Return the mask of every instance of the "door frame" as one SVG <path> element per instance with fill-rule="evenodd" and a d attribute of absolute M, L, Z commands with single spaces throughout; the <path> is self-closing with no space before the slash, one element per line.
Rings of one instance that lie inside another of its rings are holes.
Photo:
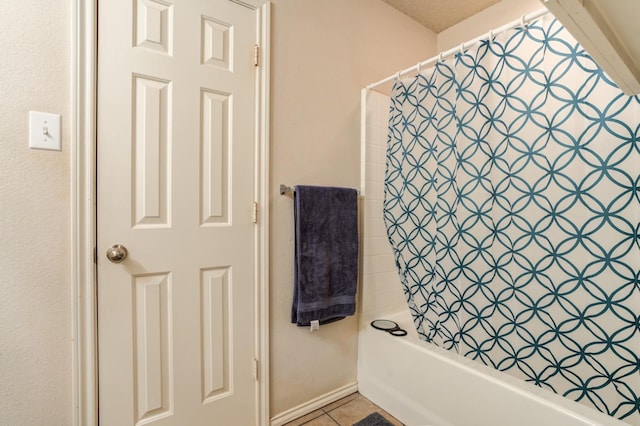
<path fill-rule="evenodd" d="M 96 199 L 97 59 L 97 20 L 98 0 L 72 0 L 71 58 L 71 216 L 72 336 L 72 417 L 74 426 L 98 426 L 98 414 L 97 282 L 96 250 Z M 260 47 L 259 66 L 256 74 L 255 129 L 254 141 L 255 163 L 254 193 L 258 204 L 255 253 L 256 267 L 254 283 L 255 357 L 258 361 L 256 390 L 255 388 L 257 425 L 266 426 L 269 422 L 269 271 L 269 162 L 270 46 L 271 0 L 228 0 L 256 11 L 258 43 Z"/>

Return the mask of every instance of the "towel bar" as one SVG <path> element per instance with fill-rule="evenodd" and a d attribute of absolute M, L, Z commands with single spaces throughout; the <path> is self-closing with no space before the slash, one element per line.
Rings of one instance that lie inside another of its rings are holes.
<path fill-rule="evenodd" d="M 288 186 L 289 185 L 280 184 L 279 189 L 280 195 L 283 195 L 287 193 L 294 193 L 295 191 L 294 187 Z M 360 194 L 360 192 L 358 189 L 357 193 Z"/>
<path fill-rule="evenodd" d="M 280 185 L 280 195 L 284 195 L 286 193 L 292 193 L 294 192 L 294 188 L 293 187 L 281 184 Z"/>

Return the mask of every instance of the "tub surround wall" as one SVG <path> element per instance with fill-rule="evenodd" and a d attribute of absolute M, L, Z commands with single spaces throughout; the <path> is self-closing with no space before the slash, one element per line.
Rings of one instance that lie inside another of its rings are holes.
<path fill-rule="evenodd" d="M 362 250 L 362 280 L 364 287 L 362 294 L 362 325 L 367 326 L 373 319 L 404 310 L 408 312 L 406 302 L 400 284 L 391 247 L 388 240 L 382 214 L 383 208 L 386 153 L 390 98 L 383 94 L 370 90 L 364 92 L 363 102 L 366 102 L 366 114 L 364 127 L 361 166 L 364 170 L 361 191 L 365 198 L 362 204 L 363 217 Z"/>

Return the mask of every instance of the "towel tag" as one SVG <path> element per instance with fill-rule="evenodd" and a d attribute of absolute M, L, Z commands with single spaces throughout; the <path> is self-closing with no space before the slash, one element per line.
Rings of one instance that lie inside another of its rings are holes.
<path fill-rule="evenodd" d="M 313 320 L 311 321 L 310 322 L 310 330 L 311 332 L 319 330 L 319 325 L 320 327 L 319 320 Z"/>

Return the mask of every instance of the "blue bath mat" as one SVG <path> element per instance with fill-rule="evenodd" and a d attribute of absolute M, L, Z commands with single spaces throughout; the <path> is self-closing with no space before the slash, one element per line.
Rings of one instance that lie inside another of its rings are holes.
<path fill-rule="evenodd" d="M 392 426 L 394 425 L 387 420 L 378 412 L 374 412 L 363 419 L 352 425 L 353 426 Z"/>

